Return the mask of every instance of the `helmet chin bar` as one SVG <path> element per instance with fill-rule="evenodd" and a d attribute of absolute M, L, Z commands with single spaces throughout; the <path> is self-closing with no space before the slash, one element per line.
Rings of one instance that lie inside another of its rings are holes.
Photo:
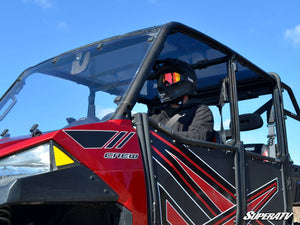
<path fill-rule="evenodd" d="M 162 103 L 171 102 L 175 102 L 179 99 L 185 95 L 187 95 L 194 94 L 195 90 L 195 88 L 193 84 L 189 82 L 185 82 L 177 86 L 176 84 L 167 88 L 164 90 L 160 90 L 159 92 L 159 96 Z"/>

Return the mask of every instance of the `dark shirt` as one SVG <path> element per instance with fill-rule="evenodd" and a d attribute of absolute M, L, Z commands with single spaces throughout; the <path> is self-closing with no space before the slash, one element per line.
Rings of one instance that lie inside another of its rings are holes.
<path fill-rule="evenodd" d="M 183 105 L 182 105 L 177 108 L 166 107 L 159 110 L 155 111 L 149 115 L 152 119 L 160 123 L 165 125 L 174 115 L 178 114 L 182 115 L 170 128 L 174 131 L 178 132 L 178 134 L 188 138 L 191 138 L 200 140 L 211 141 L 214 136 L 213 125 L 214 124 L 213 120 L 213 116 L 211 110 L 207 106 L 202 104 L 196 99 L 192 99 Z"/>

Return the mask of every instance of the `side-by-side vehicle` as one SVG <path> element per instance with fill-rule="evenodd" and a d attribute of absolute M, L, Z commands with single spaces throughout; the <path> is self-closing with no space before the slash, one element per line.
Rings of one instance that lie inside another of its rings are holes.
<path fill-rule="evenodd" d="M 99 41 L 54 57 L 24 71 L 0 99 L 0 224 L 25 225 L 65 225 L 100 224 L 123 225 L 160 224 L 292 224 L 292 207 L 300 205 L 300 167 L 293 163 L 288 150 L 295 147 L 289 140 L 290 131 L 287 120 L 293 120 L 293 126 L 299 126 L 300 110 L 291 88 L 280 80 L 276 73 L 267 73 L 234 51 L 213 39 L 183 24 L 173 22 L 149 28 Z M 211 142 L 182 137 L 167 127 L 149 119 L 148 112 L 162 106 L 157 93 L 156 71 L 162 61 L 169 58 L 181 60 L 189 64 L 194 68 L 197 78 L 197 93 L 192 97 L 200 100 L 210 108 L 214 115 L 215 139 Z M 285 106 L 282 99 L 288 99 Z M 286 104 L 293 109 L 288 111 Z"/>

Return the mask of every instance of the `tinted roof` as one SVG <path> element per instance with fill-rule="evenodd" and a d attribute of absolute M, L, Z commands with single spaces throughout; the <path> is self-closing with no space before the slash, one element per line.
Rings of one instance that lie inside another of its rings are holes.
<path fill-rule="evenodd" d="M 175 58 L 184 61 L 197 68 L 195 70 L 198 81 L 198 86 L 197 88 L 199 95 L 202 99 L 207 98 L 205 101 L 209 104 L 213 104 L 217 103 L 215 95 L 218 95 L 220 87 L 220 81 L 227 76 L 227 63 L 229 58 L 233 57 L 237 64 L 236 78 L 237 82 L 239 99 L 252 98 L 265 94 L 271 93 L 274 82 L 274 79 L 264 71 L 247 60 L 237 53 L 226 46 L 207 36 L 193 29 L 178 23 L 169 23 L 161 27 L 162 29 L 169 29 L 169 35 L 166 37 L 163 48 L 158 59 L 161 60 L 168 58 Z M 144 94 L 143 97 L 147 99 L 152 99 L 157 98 L 156 89 L 156 85 L 149 84 L 151 81 L 147 85 L 147 90 Z"/>
<path fill-rule="evenodd" d="M 140 51 L 143 46 L 136 43 L 147 43 L 151 45 L 152 41 L 163 35 L 160 33 L 167 33 L 164 40 L 163 47 L 157 59 L 176 58 L 184 61 L 192 65 L 203 65 L 196 72 L 198 83 L 198 89 L 199 97 L 203 98 L 207 97 L 207 103 L 214 104 L 213 100 L 219 89 L 221 79 L 227 76 L 227 61 L 228 57 L 234 57 L 237 63 L 237 70 L 236 75 L 240 99 L 255 97 L 259 95 L 270 93 L 272 85 L 275 81 L 264 71 L 247 60 L 237 53 L 226 46 L 198 31 L 179 23 L 173 22 L 159 26 L 144 29 L 122 35 L 113 37 L 84 46 L 60 55 L 42 63 L 34 68 L 47 73 L 47 67 L 53 68 L 57 64 L 57 69 L 52 71 L 50 75 L 65 78 L 65 70 L 59 68 L 59 64 L 71 57 L 76 57 L 76 54 L 89 51 L 93 56 L 98 57 L 104 67 L 94 67 L 99 71 L 95 71 L 98 78 L 92 77 L 93 82 L 100 87 L 107 84 L 103 79 L 96 80 L 101 77 L 105 78 L 105 73 L 117 72 L 127 85 L 123 87 L 111 84 L 111 93 L 117 94 L 118 92 L 123 93 L 133 77 L 139 70 L 140 63 L 146 52 Z M 156 87 L 149 81 L 146 90 L 143 91 L 141 97 L 149 100 L 157 99 Z M 118 57 L 114 55 L 104 58 L 103 53 L 106 57 L 108 52 L 114 52 L 114 49 L 119 50 L 130 46 L 139 46 L 126 52 L 127 57 Z M 83 73 L 80 73 L 74 81 L 84 84 L 92 80 Z M 127 54 L 136 50 L 143 53 L 135 55 L 137 56 L 133 61 L 124 62 L 131 57 Z M 218 63 L 206 65 L 217 60 Z M 69 72 L 72 69 L 67 68 Z M 112 65 L 110 69 L 108 65 Z M 56 71 L 55 75 L 53 71 Z"/>

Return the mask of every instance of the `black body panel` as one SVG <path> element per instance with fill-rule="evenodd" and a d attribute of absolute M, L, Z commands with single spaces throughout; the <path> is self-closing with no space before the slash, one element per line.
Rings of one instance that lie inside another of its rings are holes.
<path fill-rule="evenodd" d="M 153 163 L 159 201 L 159 211 L 162 224 L 170 224 L 175 217 L 184 224 L 234 224 L 236 217 L 238 202 L 236 196 L 237 190 L 234 177 L 235 169 L 234 161 L 235 155 L 234 151 L 228 151 L 220 149 L 211 149 L 185 145 L 178 142 L 156 130 L 150 130 L 151 143 Z M 247 211 L 267 213 L 274 212 L 284 212 L 284 198 L 283 185 L 281 177 L 281 162 L 277 162 L 261 159 L 257 159 L 247 154 L 246 159 L 246 170 L 245 179 L 246 183 L 243 187 L 247 195 L 245 199 L 247 206 Z M 266 224 L 283 224 L 285 221 L 266 220 Z M 254 224 L 261 222 L 258 220 L 244 222 Z"/>
<path fill-rule="evenodd" d="M 4 186 L 0 186 L 0 205 L 5 205 L 21 203 L 24 204 L 40 203 L 75 202 L 110 202 L 118 200 L 118 195 L 102 180 L 86 167 L 82 165 L 78 165 L 73 167 L 56 171 L 18 179 Z"/>
<path fill-rule="evenodd" d="M 163 224 L 168 224 L 172 218 L 179 218 L 183 223 L 192 224 L 203 224 L 207 222 L 211 224 L 218 222 L 228 222 L 233 221 L 236 211 L 236 205 L 234 169 L 234 152 L 227 151 L 188 146 L 175 142 L 167 136 L 159 132 L 149 131 L 151 136 L 154 171 L 156 175 L 157 188 L 160 202 L 160 216 Z"/>

